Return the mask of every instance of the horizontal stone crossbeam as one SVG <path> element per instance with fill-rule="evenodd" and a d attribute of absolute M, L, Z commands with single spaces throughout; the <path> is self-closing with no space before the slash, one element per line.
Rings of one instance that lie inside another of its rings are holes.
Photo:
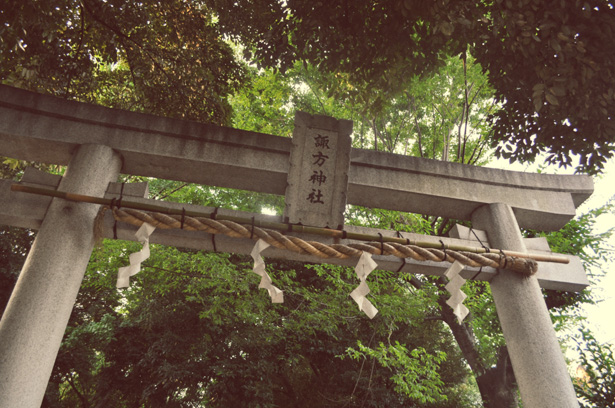
<path fill-rule="evenodd" d="M 21 227 L 37 229 L 41 223 L 51 199 L 47 197 L 10 191 L 10 186 L 13 182 L 9 180 L 0 180 L 0 224 L 8 224 Z M 571 291 L 580 291 L 589 284 L 579 258 L 569 255 L 570 263 L 566 265 L 539 262 L 537 277 L 542 288 Z M 214 243 L 210 234 L 199 232 L 180 230 L 165 230 L 157 229 L 151 237 L 151 242 L 166 245 L 213 251 Z M 355 266 L 357 259 L 332 259 L 322 260 L 312 257 L 269 247 L 263 254 L 270 257 L 306 262 L 323 262 L 348 266 Z M 215 251 L 250 254 L 254 244 L 253 240 L 232 238 L 221 235 L 215 235 Z M 465 227 L 457 226 L 453 231 L 454 238 L 442 238 L 444 244 L 478 246 L 476 236 L 488 247 L 489 243 L 485 233 L 476 230 L 471 234 Z M 405 272 L 442 276 L 450 264 L 434 262 L 420 262 L 408 259 L 400 271 Z M 56 187 L 62 177 L 48 174 L 29 168 L 24 175 L 22 184 L 47 187 Z M 161 202 L 144 198 L 147 186 L 145 183 L 125 184 L 123 195 L 131 200 L 146 203 Z M 487 267 L 481 269 L 466 267 L 462 273 L 466 279 L 491 280 L 497 272 L 495 269 Z M 398 271 L 402 263 L 399 258 L 391 256 L 374 256 L 380 270 Z M 223 215 L 250 217 L 254 216 L 256 220 L 263 220 L 281 222 L 281 217 L 219 209 L 218 214 Z M 117 222 L 116 229 L 118 239 L 135 240 L 134 233 L 137 227 Z M 346 225 L 345 229 L 351 232 L 376 235 L 381 232 L 384 236 L 394 236 L 396 232 Z M 550 253 L 546 242 L 542 239 L 527 239 L 526 245 L 530 251 L 538 253 Z M 107 211 L 102 226 L 102 238 L 114 238 L 113 228 L 115 223 L 111 213 Z M 214 208 L 168 202 L 164 204 L 170 208 L 210 212 Z M 411 240 L 430 241 L 439 242 L 440 238 L 402 232 L 402 236 Z M 112 182 L 105 197 L 119 197 L 120 185 Z M 304 239 L 313 239 L 323 241 L 322 237 L 315 238 L 302 234 L 296 234 Z M 350 243 L 355 241 L 342 240 L 338 243 Z"/>
<path fill-rule="evenodd" d="M 89 104 L 68 101 L 0 85 L 0 155 L 25 160 L 67 165 L 77 146 L 89 143 L 106 145 L 120 153 L 123 159 L 122 173 L 284 195 L 287 184 L 291 139 L 277 136 L 111 109 Z M 543 230 L 557 230 L 574 217 L 576 208 L 593 193 L 593 180 L 587 176 L 565 176 L 523 173 L 450 163 L 352 148 L 349 173 L 348 204 L 433 215 L 462 220 L 470 220 L 472 213 L 482 205 L 500 202 L 511 206 L 521 227 Z"/>

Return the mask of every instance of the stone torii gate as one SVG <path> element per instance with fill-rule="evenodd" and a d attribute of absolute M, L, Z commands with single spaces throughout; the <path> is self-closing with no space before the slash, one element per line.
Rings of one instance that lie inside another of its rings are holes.
<path fill-rule="evenodd" d="M 0 156 L 69 166 L 63 177 L 27 170 L 21 184 L 98 197 L 128 197 L 134 202 L 149 203 L 146 184 L 120 186 L 114 182 L 121 173 L 277 194 L 287 196 L 285 217 L 241 213 L 258 221 L 300 223 L 388 237 L 396 235 L 391 231 L 345 226 L 342 213 L 346 203 L 471 221 L 476 235 L 486 246 L 525 253 L 551 254 L 545 239 L 523 239 L 519 227 L 551 231 L 559 229 L 575 215 L 575 209 L 593 193 L 593 182 L 589 176 L 559 176 L 522 173 L 456 164 L 350 148 L 351 122 L 297 113 L 294 139 L 110 109 L 46 96 L 0 85 Z M 94 244 L 93 222 L 101 206 L 10 191 L 12 180 L 0 180 L 0 223 L 39 230 L 0 324 L 0 407 L 39 407 Z M 578 257 L 568 256 L 569 264 L 538 262 L 538 274 L 528 277 L 489 267 L 463 269 L 462 277 L 489 281 L 521 395 L 526 407 L 578 407 L 577 398 L 539 287 L 578 292 L 589 284 Z M 194 231 L 157 229 L 151 237 L 151 242 L 207 250 L 214 249 L 210 234 Z M 391 256 L 375 255 L 378 269 L 442 276 L 448 268 L 448 263 L 407 261 Z M 249 254 L 254 244 L 250 239 L 216 237 L 216 250 Z M 442 242 L 447 245 L 478 245 L 475 234 L 458 226 Z M 315 263 L 326 261 L 269 247 L 264 255 Z M 119 239 L 133 240 L 136 227 L 119 223 L 116 232 Z M 165 202 L 167 208 L 212 212 L 213 208 Z M 108 211 L 103 221 L 103 236 L 112 239 L 114 218 Z M 402 238 L 430 240 L 437 244 L 441 238 L 402 233 Z M 325 262 L 354 266 L 357 259 L 329 259 Z M 236 211 L 220 209 L 219 215 L 238 215 Z M 323 176 L 330 181 L 325 189 Z"/>

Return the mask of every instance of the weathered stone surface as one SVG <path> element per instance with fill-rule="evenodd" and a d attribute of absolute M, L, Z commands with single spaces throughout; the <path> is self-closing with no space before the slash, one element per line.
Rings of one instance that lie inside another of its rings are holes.
<path fill-rule="evenodd" d="M 553 325 L 537 280 L 534 276 L 525 277 L 506 271 L 501 271 L 489 282 L 515 375 L 515 379 L 519 387 L 524 407 L 532 408 L 553 407 L 575 408 L 579 406 L 575 392 Z M 493 204 L 479 208 L 473 216 L 473 222 L 476 227 L 485 230 L 494 246 L 504 247 L 518 251 L 526 251 L 526 247 L 510 206 L 503 204 Z"/>
<path fill-rule="evenodd" d="M 291 139 L 227 128 L 122 111 L 41 95 L 0 85 L 0 155 L 22 159 L 66 165 L 77 146 L 84 143 L 100 143 L 111 147 L 123 156 L 122 172 L 132 174 L 284 195 L 286 189 L 291 143 Z M 576 207 L 593 193 L 593 180 L 587 176 L 561 176 L 523 173 L 463 165 L 357 149 L 352 149 L 347 203 L 376 208 L 381 208 L 435 215 L 468 221 L 473 211 L 481 205 L 502 202 L 511 206 L 521 227 L 548 230 L 559 229 L 574 216 Z"/>
<path fill-rule="evenodd" d="M 59 199 L 42 200 L 41 208 L 46 209 L 44 218 L 0 322 L 0 407 L 40 407 L 49 377 L 94 245 L 93 226 L 99 206 L 94 204 L 71 202 Z M 62 191 L 93 196 L 103 196 L 110 182 L 118 177 L 121 161 L 117 154 L 107 146 L 89 144 L 82 146 L 77 150 L 58 186 Z M 50 182 L 57 185 L 57 177 L 42 175 L 41 182 Z M 35 214 L 40 214 L 42 210 L 35 210 Z M 14 205 L 12 211 L 19 210 Z"/>
<path fill-rule="evenodd" d="M 295 124 L 290 155 L 290 166 L 285 199 L 286 203 L 285 214 L 290 223 L 322 227 L 337 228 L 344 225 L 344 212 L 346 207 L 351 143 L 352 122 L 318 115 L 313 116 L 303 112 L 296 112 Z"/>

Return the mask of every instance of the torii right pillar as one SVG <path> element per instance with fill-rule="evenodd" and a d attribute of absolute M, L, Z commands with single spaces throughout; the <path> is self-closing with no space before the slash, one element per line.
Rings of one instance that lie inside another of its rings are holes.
<path fill-rule="evenodd" d="M 528 278 L 506 270 L 501 270 L 490 282 L 493 297 L 507 346 L 515 376 L 525 408 L 566 408 L 579 407 L 575 391 L 542 294 L 537 278 L 533 276 Z M 524 252 L 526 251 L 517 221 L 511 207 L 506 204 L 497 203 L 483 206 L 476 210 L 472 216 L 473 227 L 487 232 L 489 241 L 492 247 Z"/>

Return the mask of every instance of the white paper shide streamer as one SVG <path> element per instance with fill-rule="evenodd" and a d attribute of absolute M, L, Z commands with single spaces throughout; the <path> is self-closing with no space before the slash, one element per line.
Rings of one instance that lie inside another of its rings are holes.
<path fill-rule="evenodd" d="M 464 266 L 456 260 L 445 273 L 445 276 L 449 279 L 449 283 L 445 287 L 447 291 L 452 295 L 446 302 L 453 310 L 455 315 L 458 319 L 460 325 L 464 319 L 468 314 L 469 310 L 463 303 L 467 296 L 461 289 L 466 280 L 459 275 Z"/>
<path fill-rule="evenodd" d="M 147 259 L 150 255 L 149 242 L 149 238 L 155 229 L 155 227 L 147 223 L 143 223 L 142 225 L 135 234 L 137 240 L 143 244 L 143 248 L 140 251 L 130 254 L 129 258 L 130 262 L 129 266 L 119 268 L 118 273 L 117 288 L 125 288 L 129 286 L 130 277 L 135 275 L 141 270 L 141 263 Z"/>
<path fill-rule="evenodd" d="M 359 307 L 370 319 L 374 318 L 378 311 L 366 297 L 370 290 L 366 282 L 367 277 L 377 266 L 376 262 L 372 259 L 372 255 L 367 252 L 363 252 L 355 269 L 355 271 L 360 282 L 359 286 L 351 292 L 350 296 L 355 300 Z"/>
<path fill-rule="evenodd" d="M 264 288 L 268 291 L 273 303 L 283 303 L 283 291 L 272 285 L 272 280 L 265 270 L 265 264 L 261 254 L 263 250 L 270 246 L 270 245 L 261 239 L 259 239 L 251 252 L 251 255 L 254 260 L 253 272 L 261 276 L 261 281 L 258 288 Z"/>

